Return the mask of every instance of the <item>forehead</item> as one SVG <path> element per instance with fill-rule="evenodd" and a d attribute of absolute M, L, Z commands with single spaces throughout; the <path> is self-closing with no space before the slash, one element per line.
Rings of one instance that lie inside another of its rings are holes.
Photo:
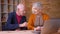
<path fill-rule="evenodd" d="M 41 8 L 36 7 L 32 7 L 32 11 L 33 9 L 37 10 Z"/>

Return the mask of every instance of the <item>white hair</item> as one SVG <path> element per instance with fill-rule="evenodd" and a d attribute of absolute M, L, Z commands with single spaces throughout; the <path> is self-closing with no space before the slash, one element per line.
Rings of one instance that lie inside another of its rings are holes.
<path fill-rule="evenodd" d="M 17 9 L 24 9 L 24 5 L 23 4 L 19 4 L 18 6 L 17 4 Z"/>

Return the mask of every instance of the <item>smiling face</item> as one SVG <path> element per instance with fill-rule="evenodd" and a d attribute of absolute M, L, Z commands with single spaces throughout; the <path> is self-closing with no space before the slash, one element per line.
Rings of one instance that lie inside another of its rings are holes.
<path fill-rule="evenodd" d="M 19 15 L 23 16 L 25 13 L 25 6 L 22 4 L 21 4 L 17 6 L 17 10 Z"/>
<path fill-rule="evenodd" d="M 21 8 L 18 9 L 19 14 L 23 16 L 25 13 L 25 9 L 23 8 L 19 9 Z"/>
<path fill-rule="evenodd" d="M 41 13 L 42 8 L 42 4 L 39 2 L 35 2 L 37 3 L 33 3 L 32 8 L 32 13 L 37 14 Z"/>
<path fill-rule="evenodd" d="M 36 7 L 32 7 L 32 11 L 34 14 L 38 14 L 41 13 L 41 9 Z"/>

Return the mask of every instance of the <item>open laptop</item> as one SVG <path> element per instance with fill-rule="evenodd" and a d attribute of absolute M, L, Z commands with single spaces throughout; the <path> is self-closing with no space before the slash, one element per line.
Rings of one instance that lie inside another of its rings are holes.
<path fill-rule="evenodd" d="M 60 27 L 60 19 L 50 19 L 45 22 L 43 27 L 45 27 L 41 30 L 41 34 L 49 34 L 56 33 Z"/>

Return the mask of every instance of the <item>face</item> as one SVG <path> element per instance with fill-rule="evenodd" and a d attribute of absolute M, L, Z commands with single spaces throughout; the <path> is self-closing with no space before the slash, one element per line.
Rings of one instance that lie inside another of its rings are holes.
<path fill-rule="evenodd" d="M 34 7 L 33 6 L 32 11 L 34 14 L 39 14 L 41 11 L 41 9 Z"/>
<path fill-rule="evenodd" d="M 25 13 L 25 8 L 23 7 L 18 9 L 18 12 L 22 17 Z"/>

